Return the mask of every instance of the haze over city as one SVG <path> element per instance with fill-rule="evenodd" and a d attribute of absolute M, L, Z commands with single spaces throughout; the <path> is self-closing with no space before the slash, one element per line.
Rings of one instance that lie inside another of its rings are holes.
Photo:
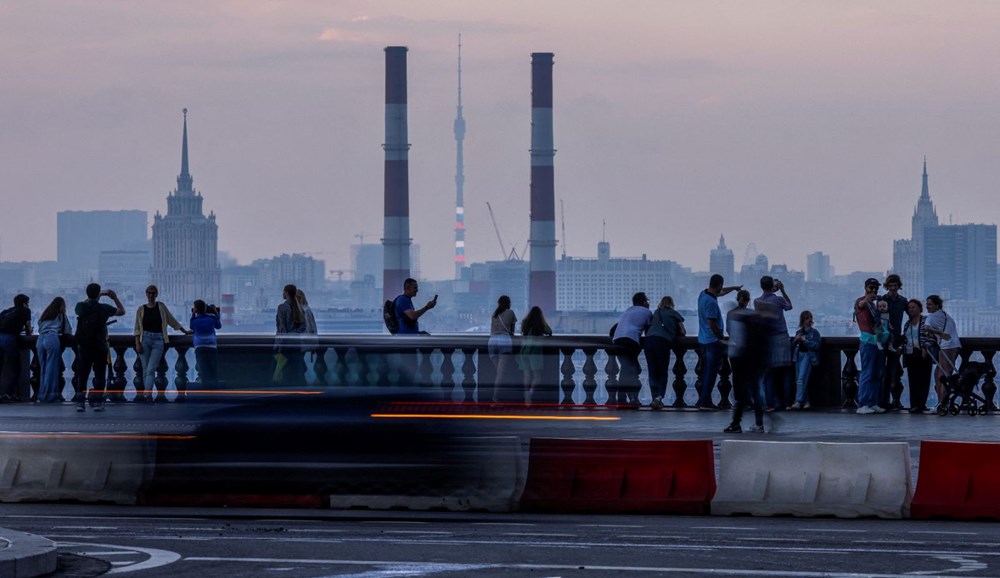
<path fill-rule="evenodd" d="M 325 260 L 329 269 L 350 269 L 350 244 L 382 237 L 385 45 L 408 45 L 411 232 L 427 279 L 453 276 L 457 36 L 462 33 L 467 261 L 501 258 L 485 202 L 491 202 L 506 243 L 523 246 L 529 236 L 530 52 L 554 52 L 555 196 L 565 204 L 566 249 L 570 256 L 594 256 L 604 220 L 614 255 L 671 259 L 700 271 L 723 232 L 739 263 L 750 241 L 773 262 L 804 270 L 806 253 L 825 251 L 838 272 L 887 270 L 892 264 L 892 239 L 907 237 L 926 154 L 932 195 L 942 222 L 1000 222 L 995 187 L 1000 120 L 991 112 L 1000 98 L 1000 5 L 988 2 L 564 2 L 191 2 L 147 3 L 66 1 L 0 4 L 0 170 L 8 216 L 0 233 L 4 261 L 54 259 L 57 210 L 134 209 L 162 213 L 178 172 L 182 108 L 188 108 L 193 182 L 219 221 L 219 248 L 242 261 L 301 251 Z"/>

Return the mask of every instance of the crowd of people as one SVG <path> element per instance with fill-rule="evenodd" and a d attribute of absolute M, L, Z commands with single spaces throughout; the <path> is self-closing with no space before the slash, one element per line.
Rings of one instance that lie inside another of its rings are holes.
<path fill-rule="evenodd" d="M 29 296 L 20 293 L 14 297 L 13 306 L 0 312 L 0 403 L 31 401 L 42 403 L 65 402 L 61 383 L 63 353 L 68 346 L 75 350 L 73 403 L 78 411 L 85 412 L 88 404 L 96 412 L 104 411 L 106 401 L 126 401 L 123 391 L 108 391 L 107 384 L 111 360 L 108 327 L 127 312 L 116 292 L 91 282 L 85 289 L 85 298 L 76 304 L 73 310 L 73 323 L 65 298 L 56 296 L 37 318 L 36 358 L 39 366 L 37 390 L 28 398 L 23 397 L 19 389 L 23 368 L 17 340 L 19 336 L 31 336 L 34 332 Z M 170 339 L 170 329 L 192 337 L 196 369 L 202 388 L 212 389 L 220 384 L 219 374 L 217 330 L 222 328 L 219 308 L 199 298 L 192 303 L 188 329 L 174 316 L 166 304 L 158 300 L 159 290 L 155 284 L 145 288 L 146 301 L 136 309 L 133 328 L 134 346 L 140 369 L 133 402 L 165 402 L 166 379 L 158 373 Z M 316 321 L 304 292 L 293 285 L 286 285 L 283 292 L 284 301 L 277 307 L 274 373 L 274 382 L 284 385 L 305 385 L 304 356 L 315 349 L 310 343 L 318 342 Z M 175 401 L 186 401 L 186 392 L 178 392 Z"/>

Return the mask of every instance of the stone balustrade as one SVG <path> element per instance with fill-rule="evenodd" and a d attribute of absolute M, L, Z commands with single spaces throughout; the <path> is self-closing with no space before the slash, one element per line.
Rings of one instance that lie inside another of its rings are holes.
<path fill-rule="evenodd" d="M 494 392 L 496 369 L 487 353 L 487 335 L 394 336 L 380 335 L 320 335 L 284 348 L 290 359 L 302 355 L 304 363 L 288 363 L 282 382 L 275 383 L 275 339 L 274 335 L 219 334 L 219 389 L 290 387 L 394 386 L 436 388 L 443 399 L 458 401 L 522 401 L 520 377 L 515 375 Z M 617 389 L 619 366 L 615 356 L 617 349 L 607 336 L 567 335 L 543 339 L 545 390 L 532 401 L 590 408 L 610 405 L 608 392 Z M 814 407 L 855 407 L 858 383 L 858 339 L 849 337 L 824 338 L 818 367 L 811 374 L 809 399 Z M 173 399 L 186 395 L 188 388 L 201 389 L 195 366 L 191 337 L 173 335 L 157 370 L 152 389 Z M 675 408 L 688 407 L 696 397 L 696 383 L 701 371 L 700 352 L 695 337 L 681 338 L 673 349 L 671 390 L 664 402 Z M 145 385 L 131 335 L 112 335 L 108 389 L 132 400 L 136 390 L 151 390 Z M 993 368 L 983 383 L 983 393 L 996 409 L 995 359 L 1000 343 L 998 338 L 964 338 L 961 360 L 984 360 Z M 39 369 L 33 337 L 22 337 L 22 367 L 20 401 L 28 400 L 38 388 Z M 731 367 L 726 360 L 714 387 L 721 407 L 731 407 Z M 65 388 L 75 379 L 72 370 L 72 348 L 66 351 L 61 379 Z M 906 372 L 893 388 L 894 399 L 902 399 Z M 519 352 L 519 338 L 514 338 L 514 356 Z M 645 366 L 642 377 L 645 389 Z"/>

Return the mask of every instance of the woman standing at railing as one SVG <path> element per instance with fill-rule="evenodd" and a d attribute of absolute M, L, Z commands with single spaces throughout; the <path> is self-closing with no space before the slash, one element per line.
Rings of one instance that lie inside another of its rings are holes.
<path fill-rule="evenodd" d="M 309 306 L 307 298 L 302 289 L 296 289 L 296 301 L 302 310 L 305 326 L 304 333 L 308 337 L 304 337 L 305 347 L 304 352 L 312 352 L 314 356 L 319 343 L 318 334 L 318 328 L 314 314 Z"/>
<path fill-rule="evenodd" d="M 796 372 L 796 388 L 795 401 L 786 409 L 791 410 L 810 409 L 810 404 L 808 398 L 808 384 L 813 366 L 819 365 L 819 352 L 821 345 L 821 336 L 819 332 L 813 325 L 813 315 L 810 310 L 801 311 L 799 326 L 792 341 L 794 347 L 793 360 Z"/>
<path fill-rule="evenodd" d="M 296 297 L 298 290 L 294 284 L 288 284 L 283 289 L 283 302 L 277 307 L 276 318 L 276 350 L 275 359 L 276 363 L 273 381 L 278 384 L 289 385 L 305 385 L 305 371 L 302 347 L 302 337 L 306 330 L 306 317 Z"/>
<path fill-rule="evenodd" d="M 543 376 L 544 358 L 542 354 L 540 339 L 545 336 L 552 336 L 552 331 L 545 319 L 541 308 L 533 305 L 521 324 L 522 340 L 519 363 L 524 373 L 524 384 L 525 388 L 524 395 L 525 403 L 529 405 L 532 403 L 535 390 L 541 383 Z"/>
<path fill-rule="evenodd" d="M 62 351 L 61 338 L 65 335 L 71 335 L 73 331 L 66 313 L 66 303 L 63 297 L 55 297 L 42 313 L 38 321 L 38 336 L 36 348 L 40 369 L 39 389 L 37 395 L 39 403 L 53 403 L 63 401 L 59 386 L 60 366 Z"/>
<path fill-rule="evenodd" d="M 649 373 L 649 382 L 652 398 L 650 408 L 660 410 L 664 405 L 663 399 L 666 395 L 666 390 L 669 377 L 669 369 L 670 353 L 675 339 L 686 335 L 683 317 L 675 309 L 674 299 L 670 296 L 663 296 L 656 310 L 652 314 L 652 319 L 646 333 L 645 342 L 645 356 Z"/>
<path fill-rule="evenodd" d="M 158 291 L 157 285 L 150 285 L 144 290 L 148 301 L 137 309 L 134 328 L 135 349 L 140 358 L 143 374 L 142 383 L 137 386 L 135 401 L 153 402 L 152 395 L 156 389 L 155 378 L 157 369 L 164 354 L 166 346 L 169 342 L 168 327 L 173 328 L 185 334 L 191 334 L 174 317 L 164 303 L 157 301 Z M 166 402 L 165 391 L 157 392 L 156 402 Z"/>
<path fill-rule="evenodd" d="M 925 324 L 928 333 L 936 337 L 938 341 L 936 349 L 938 349 L 936 358 L 937 368 L 935 372 L 935 388 L 940 406 L 948 396 L 944 382 L 944 378 L 954 372 L 956 363 L 961 347 L 956 324 L 953 318 L 944 311 L 942 298 L 937 295 L 929 295 L 926 301 L 927 310 L 929 314 Z"/>
<path fill-rule="evenodd" d="M 908 318 L 902 327 L 903 343 L 903 353 L 902 362 L 907 371 L 909 389 L 910 413 L 923 413 L 929 411 L 926 405 L 929 392 L 933 361 L 929 352 L 933 345 L 933 341 L 927 330 L 926 319 L 922 314 L 923 306 L 918 299 L 910 299 L 907 303 L 907 310 Z"/>
<path fill-rule="evenodd" d="M 517 319 L 515 314 L 511 309 L 511 301 L 509 296 L 501 295 L 498 299 L 496 308 L 491 319 L 491 328 L 488 343 L 488 353 L 496 371 L 491 402 L 498 402 L 501 398 L 501 390 L 511 383 L 513 339 Z"/>

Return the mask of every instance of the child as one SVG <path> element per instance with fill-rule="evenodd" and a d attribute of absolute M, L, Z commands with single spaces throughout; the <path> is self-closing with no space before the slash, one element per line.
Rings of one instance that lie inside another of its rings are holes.
<path fill-rule="evenodd" d="M 893 335 L 892 326 L 890 322 L 889 305 L 887 301 L 882 300 L 877 302 L 877 310 L 879 317 L 877 326 L 875 331 L 878 349 L 890 352 L 896 352 L 893 342 Z"/>
<path fill-rule="evenodd" d="M 222 328 L 217 309 L 213 306 L 209 306 L 201 299 L 194 301 L 190 326 L 194 334 L 196 369 L 203 388 L 215 386 L 218 380 L 218 369 L 216 329 Z"/>

